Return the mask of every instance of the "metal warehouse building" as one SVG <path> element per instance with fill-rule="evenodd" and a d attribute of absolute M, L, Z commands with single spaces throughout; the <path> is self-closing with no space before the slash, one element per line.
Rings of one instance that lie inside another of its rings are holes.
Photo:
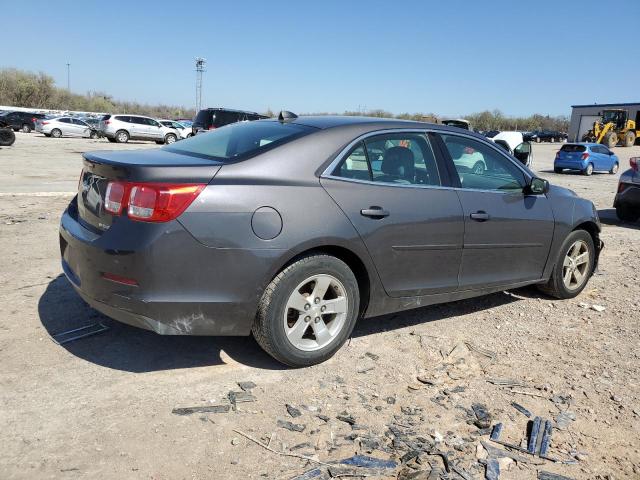
<path fill-rule="evenodd" d="M 568 134 L 568 141 L 580 141 L 584 133 L 588 131 L 593 125 L 594 121 L 599 120 L 601 111 L 607 109 L 623 109 L 629 111 L 629 119 L 636 121 L 637 129 L 640 124 L 640 101 L 633 103 L 618 103 L 602 104 L 580 105 L 573 105 Z"/>

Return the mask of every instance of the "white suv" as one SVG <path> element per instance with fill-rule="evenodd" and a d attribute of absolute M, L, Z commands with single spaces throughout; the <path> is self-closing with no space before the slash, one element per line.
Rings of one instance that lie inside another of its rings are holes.
<path fill-rule="evenodd" d="M 131 140 L 152 140 L 159 144 L 169 144 L 173 143 L 180 138 L 180 134 L 174 129 L 165 126 L 153 118 L 136 115 L 121 115 L 106 115 L 101 118 L 99 125 L 99 130 L 110 142 L 125 143 Z"/>

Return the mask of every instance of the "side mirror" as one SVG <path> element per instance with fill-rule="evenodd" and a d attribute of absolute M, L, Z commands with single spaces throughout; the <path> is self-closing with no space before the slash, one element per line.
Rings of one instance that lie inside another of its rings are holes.
<path fill-rule="evenodd" d="M 540 178 L 533 177 L 530 182 L 526 189 L 525 193 L 536 195 L 540 195 L 545 194 L 549 191 L 550 186 L 548 181 Z"/>

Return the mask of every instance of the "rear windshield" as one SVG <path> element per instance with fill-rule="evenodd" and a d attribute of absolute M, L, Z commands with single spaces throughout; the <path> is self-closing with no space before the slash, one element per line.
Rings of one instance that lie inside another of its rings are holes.
<path fill-rule="evenodd" d="M 586 147 L 584 145 L 566 144 L 561 147 L 561 151 L 566 152 L 572 153 L 575 152 L 584 152 L 586 151 Z"/>
<path fill-rule="evenodd" d="M 163 148 L 172 152 L 219 160 L 225 160 L 234 161 L 254 155 L 275 147 L 289 142 L 317 130 L 316 128 L 298 124 L 283 123 L 276 121 L 256 121 L 235 123 L 206 133 L 200 134 Z"/>
<path fill-rule="evenodd" d="M 208 127 L 213 123 L 214 111 L 208 110 L 200 110 L 194 119 L 194 123 Z"/>

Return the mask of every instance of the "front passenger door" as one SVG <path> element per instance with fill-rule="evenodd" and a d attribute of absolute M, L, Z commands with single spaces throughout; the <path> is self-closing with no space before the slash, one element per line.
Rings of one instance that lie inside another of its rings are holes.
<path fill-rule="evenodd" d="M 460 274 L 460 289 L 475 289 L 493 285 L 505 285 L 540 279 L 547 260 L 554 229 L 554 219 L 549 202 L 545 195 L 526 195 L 523 191 L 529 179 L 515 162 L 497 148 L 477 139 L 459 135 L 441 134 L 442 139 L 460 183 L 460 187 L 457 191 L 463 208 L 465 227 L 462 266 Z"/>

